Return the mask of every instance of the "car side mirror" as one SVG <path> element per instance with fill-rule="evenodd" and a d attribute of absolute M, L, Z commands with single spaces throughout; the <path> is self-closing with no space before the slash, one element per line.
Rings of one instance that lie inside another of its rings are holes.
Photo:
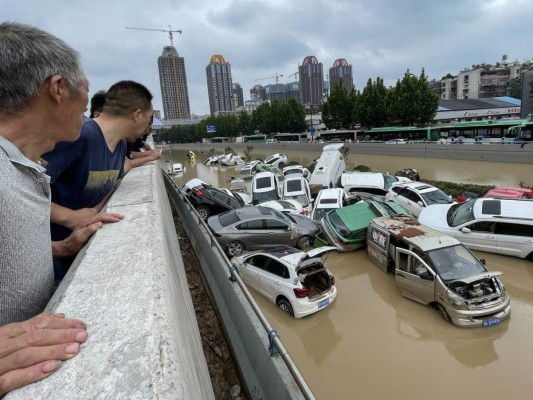
<path fill-rule="evenodd" d="M 422 201 L 418 201 L 417 204 L 422 207 L 426 207 L 425 206 Z"/>
<path fill-rule="evenodd" d="M 481 264 L 485 266 L 486 264 L 486 260 L 483 258 L 482 258 L 478 260 L 482 263 Z"/>
<path fill-rule="evenodd" d="M 461 232 L 466 233 L 471 233 L 471 230 L 470 229 L 466 227 L 462 227 L 460 230 Z"/>
<path fill-rule="evenodd" d="M 418 276 L 424 280 L 433 281 L 434 279 L 433 275 L 429 272 L 427 270 Z"/>

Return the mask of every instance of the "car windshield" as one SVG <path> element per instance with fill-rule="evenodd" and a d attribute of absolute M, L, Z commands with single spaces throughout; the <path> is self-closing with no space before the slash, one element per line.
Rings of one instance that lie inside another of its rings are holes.
<path fill-rule="evenodd" d="M 314 210 L 313 219 L 315 222 L 319 222 L 325 215 L 328 211 L 331 211 L 331 208 L 318 208 Z"/>
<path fill-rule="evenodd" d="M 474 202 L 472 201 L 468 201 L 451 206 L 447 214 L 447 222 L 450 227 L 455 227 L 468 222 L 474 220 L 473 208 Z"/>
<path fill-rule="evenodd" d="M 351 232 L 348 228 L 344 223 L 337 213 L 337 212 L 333 211 L 326 216 L 337 231 L 342 237 L 347 238 L 350 236 Z"/>
<path fill-rule="evenodd" d="M 246 175 L 250 175 L 251 173 L 252 168 L 251 167 L 249 168 L 243 168 L 239 171 L 239 175 L 243 176 Z"/>
<path fill-rule="evenodd" d="M 285 196 L 285 199 L 290 199 L 295 200 L 301 204 L 304 207 L 308 206 L 309 202 L 309 201 L 308 197 L 304 194 L 300 194 L 302 195 L 289 196 Z"/>
<path fill-rule="evenodd" d="M 452 201 L 444 192 L 439 189 L 424 193 L 420 193 L 420 194 L 424 200 L 428 205 L 435 204 L 448 204 L 452 203 Z"/>
<path fill-rule="evenodd" d="M 264 202 L 272 200 L 279 200 L 278 194 L 276 190 L 272 189 L 273 190 L 256 193 L 258 192 L 253 192 L 252 197 L 252 203 L 255 205 Z"/>
<path fill-rule="evenodd" d="M 483 273 L 487 271 L 483 264 L 468 251 L 464 245 L 459 244 L 454 246 L 432 250 L 427 253 L 429 260 L 443 280 L 448 281 L 463 279 L 478 274 Z"/>
<path fill-rule="evenodd" d="M 398 179 L 394 176 L 392 176 L 388 174 L 383 174 L 384 180 L 384 187 L 385 189 L 389 189 L 392 185 L 394 183 L 398 182 Z"/>
<path fill-rule="evenodd" d="M 261 177 L 256 179 L 255 185 L 257 189 L 262 189 L 272 187 L 272 180 L 270 176 L 266 177 Z"/>

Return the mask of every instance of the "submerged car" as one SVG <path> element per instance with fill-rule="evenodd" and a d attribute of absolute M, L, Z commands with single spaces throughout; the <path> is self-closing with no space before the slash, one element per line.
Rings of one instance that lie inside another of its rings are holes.
<path fill-rule="evenodd" d="M 497 187 L 490 190 L 482 197 L 489 198 L 500 198 L 521 199 L 533 199 L 533 190 L 529 188 L 515 187 Z"/>
<path fill-rule="evenodd" d="M 344 172 L 340 179 L 340 185 L 348 194 L 362 194 L 364 197 L 364 193 L 380 197 L 384 199 L 390 188 L 395 184 L 408 182 L 412 182 L 409 178 L 398 176 L 394 176 L 386 173 L 372 172 Z"/>
<path fill-rule="evenodd" d="M 372 219 L 380 216 L 411 215 L 409 212 L 399 205 L 393 202 L 386 202 L 374 200 L 365 200 L 365 201 L 328 212 L 321 221 L 322 232 L 327 242 L 336 247 L 339 252 L 347 252 L 362 248 L 366 245 L 366 237 L 367 229 Z"/>
<path fill-rule="evenodd" d="M 332 188 L 330 189 L 324 189 L 320 190 L 316 198 L 310 218 L 315 222 L 320 223 L 320 220 L 324 217 L 327 212 L 349 205 L 354 204 L 362 200 L 357 196 L 348 196 L 344 190 L 340 188 Z"/>
<path fill-rule="evenodd" d="M 305 212 L 302 206 L 298 201 L 290 199 L 285 200 L 273 200 L 265 202 L 259 204 L 259 206 L 263 206 L 269 208 L 282 212 L 286 214 L 294 214 L 305 215 Z"/>
<path fill-rule="evenodd" d="M 423 210 L 419 217 L 419 222 L 441 232 L 454 237 L 466 245 L 469 249 L 523 258 L 533 261 L 533 202 L 529 200 L 478 198 L 461 203 L 452 205 L 432 205 Z"/>
<path fill-rule="evenodd" d="M 283 169 L 283 175 L 286 176 L 294 174 L 300 174 L 309 181 L 311 175 L 310 171 L 305 167 L 301 165 L 291 165 L 284 168 Z"/>
<path fill-rule="evenodd" d="M 285 179 L 282 183 L 282 200 L 294 200 L 300 203 L 304 210 L 306 215 L 310 214 L 312 207 L 312 202 L 311 193 L 308 181 L 301 175 L 297 174 L 291 174 L 285 177 Z"/>
<path fill-rule="evenodd" d="M 325 308 L 335 300 L 337 293 L 334 277 L 324 265 L 327 253 L 336 249 L 332 247 L 323 247 L 305 252 L 289 247 L 279 247 L 268 250 L 252 252 L 232 259 L 232 263 L 237 269 L 240 276 L 245 283 L 274 303 L 283 311 L 296 318 L 301 318 Z"/>
<path fill-rule="evenodd" d="M 266 249 L 286 245 L 302 249 L 310 246 L 320 230 L 319 226 L 308 218 L 300 215 L 287 215 L 269 208 L 260 206 L 252 206 L 226 212 L 208 219 L 208 225 L 220 245 L 230 257 L 239 255 L 246 250 L 253 250 Z"/>
<path fill-rule="evenodd" d="M 263 202 L 273 200 L 279 200 L 281 197 L 281 190 L 279 180 L 277 176 L 272 172 L 259 172 L 253 177 L 252 186 L 252 204 L 256 205 Z"/>
<path fill-rule="evenodd" d="M 228 194 L 223 191 L 195 178 L 184 185 L 183 189 L 185 193 L 185 196 L 194 207 L 202 219 L 206 220 L 209 216 L 221 213 L 226 211 L 243 207 L 244 203 L 240 196 Z"/>
<path fill-rule="evenodd" d="M 282 153 L 275 153 L 275 154 L 271 156 L 264 160 L 264 164 L 268 164 L 268 165 L 277 167 L 281 169 L 285 166 L 288 160 L 286 155 Z"/>
<path fill-rule="evenodd" d="M 407 182 L 393 185 L 385 197 L 385 199 L 393 201 L 399 204 L 416 216 L 419 216 L 422 210 L 426 207 L 435 204 L 450 204 L 454 202 L 451 197 L 435 186 L 421 182 Z"/>

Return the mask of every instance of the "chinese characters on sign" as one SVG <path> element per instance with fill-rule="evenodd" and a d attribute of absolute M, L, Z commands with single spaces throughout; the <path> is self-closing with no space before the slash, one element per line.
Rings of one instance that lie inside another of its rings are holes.
<path fill-rule="evenodd" d="M 386 247 L 387 236 L 383 233 L 372 228 L 371 237 L 372 242 L 384 250 L 387 250 Z"/>

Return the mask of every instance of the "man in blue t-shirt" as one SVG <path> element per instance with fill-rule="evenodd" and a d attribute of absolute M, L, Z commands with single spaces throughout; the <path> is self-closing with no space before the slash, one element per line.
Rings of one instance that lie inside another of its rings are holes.
<path fill-rule="evenodd" d="M 125 141 L 133 141 L 143 134 L 150 121 L 153 112 L 151 93 L 141 84 L 131 81 L 119 81 L 107 91 L 105 104 L 101 114 L 97 118 L 83 122 L 79 139 L 71 143 L 59 143 L 54 150 L 41 156 L 47 173 L 51 178 L 52 198 L 51 220 L 53 241 L 66 237 L 78 224 L 100 212 L 112 192 L 124 174 L 124 164 L 127 146 Z M 73 260 L 55 260 L 56 280 L 61 280 Z"/>

